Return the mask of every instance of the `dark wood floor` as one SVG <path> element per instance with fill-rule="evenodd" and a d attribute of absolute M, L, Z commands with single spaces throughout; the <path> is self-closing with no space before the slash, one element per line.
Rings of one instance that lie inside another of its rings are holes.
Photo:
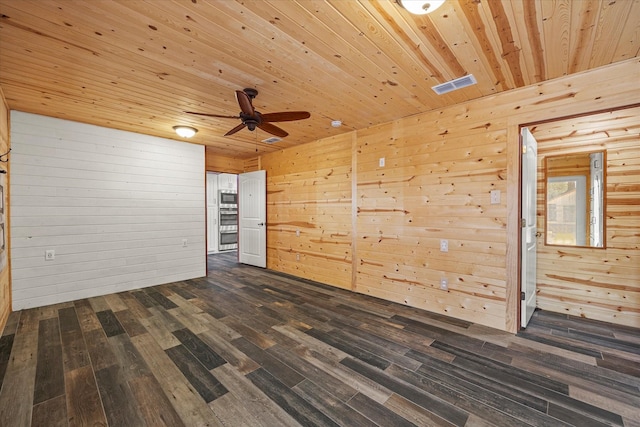
<path fill-rule="evenodd" d="M 527 331 L 514 335 L 236 263 L 234 253 L 212 256 L 210 277 L 13 313 L 0 340 L 0 426 L 297 426 L 518 426 L 522 425 L 565 426 L 640 425 L 640 331 L 538 311 Z"/>

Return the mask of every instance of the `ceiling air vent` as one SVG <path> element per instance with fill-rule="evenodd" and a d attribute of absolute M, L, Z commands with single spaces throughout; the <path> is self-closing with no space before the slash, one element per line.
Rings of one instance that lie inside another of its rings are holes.
<path fill-rule="evenodd" d="M 437 85 L 431 88 L 439 95 L 440 95 L 456 90 L 469 86 L 476 84 L 477 82 L 475 77 L 471 74 L 465 76 Z"/>
<path fill-rule="evenodd" d="M 281 141 L 282 139 L 283 138 L 275 137 L 271 137 L 261 141 L 268 144 L 273 144 Z"/>

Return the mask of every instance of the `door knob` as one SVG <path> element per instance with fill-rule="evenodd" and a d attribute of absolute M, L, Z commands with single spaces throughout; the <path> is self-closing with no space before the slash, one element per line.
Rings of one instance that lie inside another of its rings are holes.
<path fill-rule="evenodd" d="M 263 226 L 266 224 L 263 222 L 259 223 L 258 222 L 258 226 Z"/>

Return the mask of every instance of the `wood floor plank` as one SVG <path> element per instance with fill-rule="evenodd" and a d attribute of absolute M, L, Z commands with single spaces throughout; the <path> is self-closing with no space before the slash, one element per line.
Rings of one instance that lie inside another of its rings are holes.
<path fill-rule="evenodd" d="M 113 365 L 95 372 L 96 381 L 98 385 L 99 392 L 109 426 L 120 426 L 124 427 L 132 425 L 142 425 L 142 417 L 139 411 L 139 407 L 126 379 L 125 371 L 119 365 Z"/>
<path fill-rule="evenodd" d="M 181 345 L 164 350 L 178 368 L 200 395 L 206 403 L 210 402 L 225 394 L 228 390 L 221 384 L 217 378 L 213 375 L 182 345 Z"/>
<path fill-rule="evenodd" d="M 136 348 L 152 371 L 157 381 L 183 423 L 187 426 L 222 426 L 200 395 L 191 386 L 185 377 L 160 345 L 148 334 L 133 337 L 132 341 Z"/>
<path fill-rule="evenodd" d="M 59 396 L 64 395 L 64 372 L 62 356 L 62 348 L 58 318 L 43 319 L 39 323 L 36 372 L 34 390 L 34 405 Z"/>
<path fill-rule="evenodd" d="M 305 332 L 311 336 L 333 347 L 337 348 L 354 357 L 382 370 L 386 369 L 391 363 L 391 362 L 365 349 L 361 348 L 353 343 L 339 338 L 329 333 L 318 331 L 314 329 L 311 329 Z"/>
<path fill-rule="evenodd" d="M 417 425 L 409 420 L 409 417 L 405 418 L 398 412 L 391 410 L 369 398 L 365 395 L 361 393 L 357 393 L 346 403 L 350 406 L 362 414 L 380 427 L 388 426 L 403 427 L 412 427 Z"/>
<path fill-rule="evenodd" d="M 209 257 L 215 268 L 205 277 L 12 313 L 0 339 L 0 426 L 58 425 L 195 426 L 307 427 L 312 425 L 431 426 L 612 426 L 640 426 L 640 330 L 536 310 L 525 333 L 516 335 L 276 272 L 238 263 L 234 252 Z"/>
<path fill-rule="evenodd" d="M 244 353 L 238 349 L 231 343 L 231 339 L 225 339 L 225 336 L 220 334 L 214 330 L 209 330 L 199 335 L 200 339 L 217 353 L 237 370 L 241 374 L 245 374 L 258 368 L 261 366 Z"/>
<path fill-rule="evenodd" d="M 4 378 L 10 357 L 13 345 L 15 334 L 11 334 L 9 335 L 3 335 L 0 339 L 0 389 L 1 389 Z"/>
<path fill-rule="evenodd" d="M 112 312 L 116 313 L 114 312 L 125 310 L 128 308 L 124 301 L 121 298 L 120 294 L 109 294 L 104 296 L 105 301 Z"/>
<path fill-rule="evenodd" d="M 349 357 L 342 360 L 340 363 L 356 372 L 373 380 L 377 383 L 415 403 L 432 413 L 456 426 L 464 426 L 468 418 L 468 412 L 462 409 L 459 409 L 457 405 L 442 399 L 442 395 L 436 396 L 427 392 L 422 392 L 417 388 L 409 386 L 405 381 L 401 381 L 396 377 L 387 375 L 365 363 L 357 359 Z M 511 425 L 513 425 L 515 420 L 511 420 Z"/>
<path fill-rule="evenodd" d="M 35 311 L 31 313 L 23 313 L 15 336 L 0 395 L 0 425 L 14 426 L 30 426 L 31 420 L 36 370 L 38 330 L 38 316 Z"/>
<path fill-rule="evenodd" d="M 385 403 L 384 407 L 401 417 L 418 426 L 449 427 L 455 427 L 455 424 L 443 418 L 412 401 L 404 397 L 394 393 L 389 398 Z M 464 426 L 476 427 L 476 424 L 470 423 L 471 415 Z M 488 423 L 490 426 L 495 427 L 493 423 Z"/>
<path fill-rule="evenodd" d="M 179 427 L 185 425 L 169 400 L 163 392 L 159 383 L 153 375 L 149 373 L 132 379 L 129 383 L 132 393 L 139 408 L 139 413 L 147 426 L 156 426 Z"/>
<path fill-rule="evenodd" d="M 358 391 L 350 385 L 343 382 L 332 376 L 325 371 L 318 368 L 304 359 L 299 351 L 292 352 L 290 348 L 287 348 L 277 344 L 266 351 L 293 369 L 315 384 L 322 385 L 341 401 L 346 402 L 352 398 Z"/>
<path fill-rule="evenodd" d="M 93 371 L 91 366 L 85 366 L 74 370 L 65 372 L 66 396 L 66 404 L 68 412 L 69 427 L 79 426 L 107 426 L 107 420 L 103 409 Z"/>
<path fill-rule="evenodd" d="M 266 371 L 288 387 L 292 387 L 304 380 L 304 376 L 302 375 L 294 369 L 288 366 L 272 355 L 256 346 L 244 338 L 239 338 L 233 341 L 233 345 L 257 363 Z"/>
<path fill-rule="evenodd" d="M 304 426 L 310 425 L 317 426 L 339 426 L 337 424 L 315 407 L 295 393 L 288 387 L 263 369 L 261 368 L 248 374 L 247 377 L 264 393 L 301 424 Z"/>
<path fill-rule="evenodd" d="M 252 382 L 242 374 L 228 364 L 215 368 L 214 373 L 228 389 L 233 397 L 242 405 L 242 409 L 254 422 L 250 427 L 270 427 L 274 426 L 285 427 L 298 427 L 300 424 L 272 400 L 267 397 L 261 390 L 254 386 Z M 210 407 L 214 412 L 218 413 L 217 409 L 226 402 L 222 400 L 228 396 L 226 395 L 210 403 Z M 250 405 L 246 402 L 253 402 Z"/>
<path fill-rule="evenodd" d="M 111 346 L 107 338 L 102 329 L 96 329 L 84 333 L 85 340 L 93 368 L 95 371 L 117 364 L 117 359 Z"/>
<path fill-rule="evenodd" d="M 127 334 L 131 337 L 142 334 L 147 333 L 146 328 L 141 324 L 139 319 L 128 309 L 125 309 L 120 311 L 114 312 L 115 317 Z"/>
<path fill-rule="evenodd" d="M 133 292 L 121 292 L 118 294 L 126 306 L 126 308 L 130 310 L 136 318 L 145 318 L 153 315 L 148 311 L 147 307 L 143 304 L 135 297 Z"/>
<path fill-rule="evenodd" d="M 326 389 L 307 379 L 293 387 L 293 391 L 319 410 L 338 425 L 340 425 L 341 420 L 348 419 L 351 427 L 368 427 L 373 425 L 372 421 L 348 405 L 343 401 Z"/>
<path fill-rule="evenodd" d="M 87 299 L 80 300 L 74 301 L 74 305 L 81 328 L 83 332 L 88 332 L 97 329 L 101 329 L 102 326 L 97 317 L 91 305 Z"/>
<path fill-rule="evenodd" d="M 179 340 L 172 334 L 172 330 L 165 327 L 166 323 L 158 316 L 152 316 L 148 318 L 140 319 L 140 322 L 145 328 L 162 347 L 164 350 L 180 344 Z"/>
<path fill-rule="evenodd" d="M 211 370 L 226 363 L 226 360 L 218 354 L 212 349 L 196 335 L 187 328 L 175 331 L 172 333 L 179 339 L 182 344 L 206 369 Z"/>
<path fill-rule="evenodd" d="M 176 304 L 154 288 L 148 288 L 144 290 L 150 298 L 158 305 L 167 310 L 178 307 Z"/>
<path fill-rule="evenodd" d="M 65 427 L 69 426 L 66 408 L 66 395 L 61 395 L 38 404 L 33 407 L 31 425 L 31 427 Z"/>
<path fill-rule="evenodd" d="M 9 314 L 8 318 L 3 331 L 2 332 L 2 336 L 10 335 L 14 335 L 16 333 L 19 323 L 20 317 L 23 311 L 14 311 Z"/>
<path fill-rule="evenodd" d="M 96 312 L 96 316 L 97 316 L 104 330 L 107 337 L 110 337 L 121 334 L 125 334 L 126 332 L 111 309 L 102 311 Z"/>
<path fill-rule="evenodd" d="M 64 370 L 72 370 L 90 364 L 89 354 L 75 308 L 74 306 L 58 310 L 64 365 Z"/>

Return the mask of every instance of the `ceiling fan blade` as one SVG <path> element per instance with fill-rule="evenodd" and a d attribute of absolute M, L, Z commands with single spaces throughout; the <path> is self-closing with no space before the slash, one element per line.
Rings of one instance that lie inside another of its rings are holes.
<path fill-rule="evenodd" d="M 229 136 L 241 130 L 247 126 L 243 123 L 241 123 L 241 124 L 228 131 L 224 136 Z"/>
<path fill-rule="evenodd" d="M 219 115 L 216 114 L 204 113 L 203 113 L 187 111 L 185 111 L 185 113 L 190 114 L 203 116 L 221 118 L 230 118 L 237 119 L 241 117 L 237 116 Z"/>
<path fill-rule="evenodd" d="M 310 117 L 310 113 L 305 111 L 290 111 L 288 112 L 282 112 L 262 114 L 261 117 L 263 122 L 277 122 L 292 121 L 306 119 Z"/>
<path fill-rule="evenodd" d="M 244 92 L 236 89 L 236 98 L 242 112 L 247 115 L 254 116 L 255 111 L 252 105 L 251 98 Z"/>
<path fill-rule="evenodd" d="M 276 126 L 266 122 L 263 122 L 257 125 L 262 130 L 273 135 L 284 138 L 284 137 L 288 136 L 288 133 L 282 129 Z"/>

